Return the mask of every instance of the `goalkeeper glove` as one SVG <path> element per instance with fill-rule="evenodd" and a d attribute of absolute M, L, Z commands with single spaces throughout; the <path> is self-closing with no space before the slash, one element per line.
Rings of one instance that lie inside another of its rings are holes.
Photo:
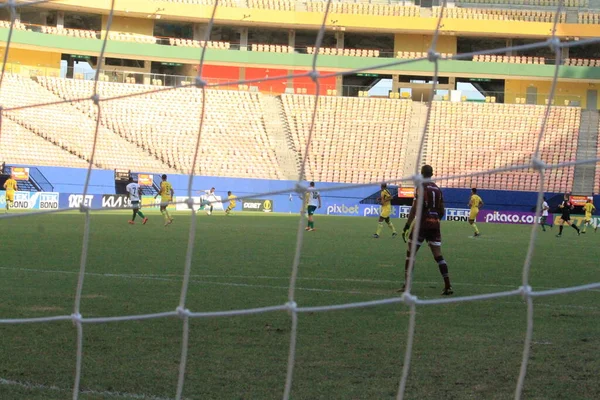
<path fill-rule="evenodd" d="M 406 223 L 403 229 L 403 232 L 402 237 L 405 243 L 407 242 L 408 233 L 410 228 L 410 226 L 407 222 L 407 225 Z"/>

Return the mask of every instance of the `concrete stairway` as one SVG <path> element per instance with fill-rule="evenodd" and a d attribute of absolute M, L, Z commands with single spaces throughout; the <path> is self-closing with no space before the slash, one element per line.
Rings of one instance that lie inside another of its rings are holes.
<path fill-rule="evenodd" d="M 577 155 L 577 161 L 596 158 L 597 154 L 599 116 L 599 112 L 595 110 L 582 110 L 581 121 L 578 140 Z M 589 195 L 593 194 L 596 165 L 594 164 L 575 165 L 573 188 L 572 187 L 573 194 L 585 195 Z"/>

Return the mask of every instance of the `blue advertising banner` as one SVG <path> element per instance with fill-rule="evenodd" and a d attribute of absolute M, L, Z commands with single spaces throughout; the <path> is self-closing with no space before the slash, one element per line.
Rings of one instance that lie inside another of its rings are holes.
<path fill-rule="evenodd" d="M 68 208 L 79 208 L 82 204 L 87 207 L 95 209 L 102 207 L 102 195 L 93 194 L 89 194 L 84 196 L 82 194 L 66 193 L 61 193 L 59 196 L 59 205 L 61 209 Z"/>
<path fill-rule="evenodd" d="M 12 207 L 14 209 L 28 210 L 37 209 L 46 210 L 59 208 L 59 193 L 51 192 L 30 192 L 16 191 L 14 197 L 14 201 Z M 6 206 L 5 190 L 0 195 L 0 208 L 5 208 Z"/>

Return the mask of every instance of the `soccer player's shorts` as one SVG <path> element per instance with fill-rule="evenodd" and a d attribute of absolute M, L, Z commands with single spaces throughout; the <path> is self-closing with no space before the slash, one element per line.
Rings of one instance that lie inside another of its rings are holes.
<path fill-rule="evenodd" d="M 309 216 L 312 216 L 315 212 L 317 208 L 316 206 L 309 205 L 307 208 L 307 212 Z"/>
<path fill-rule="evenodd" d="M 586 216 L 584 219 L 584 223 L 590 223 L 591 221 L 591 217 Z"/>
<path fill-rule="evenodd" d="M 570 215 L 566 214 L 563 214 L 561 217 L 562 220 L 566 222 L 570 222 Z"/>
<path fill-rule="evenodd" d="M 235 208 L 235 206 L 231 205 L 229 205 L 226 210 L 226 212 L 229 212 Z"/>
<path fill-rule="evenodd" d="M 469 216 L 469 220 L 476 220 L 476 218 L 478 214 L 479 210 L 477 209 L 471 209 L 470 212 Z"/>
<path fill-rule="evenodd" d="M 7 191 L 5 197 L 7 202 L 14 202 L 14 191 Z"/>
<path fill-rule="evenodd" d="M 420 247 L 426 240 L 430 246 L 441 246 L 442 242 L 440 226 L 439 220 L 435 218 L 427 218 L 423 221 L 422 221 L 417 240 L 417 243 Z M 409 238 L 409 244 L 414 240 L 415 226 L 413 226 Z"/>
<path fill-rule="evenodd" d="M 390 216 L 392 212 L 391 208 L 382 208 L 380 213 L 380 217 L 382 218 L 386 218 L 390 217 Z"/>
<path fill-rule="evenodd" d="M 547 218 L 547 216 L 541 216 L 540 223 L 542 224 L 546 224 Z"/>
<path fill-rule="evenodd" d="M 168 203 L 172 200 L 171 197 L 161 197 L 160 210 L 165 210 L 169 204 Z"/>
<path fill-rule="evenodd" d="M 133 201 L 132 200 L 131 205 L 134 210 L 139 210 L 140 208 L 140 202 L 138 201 Z"/>

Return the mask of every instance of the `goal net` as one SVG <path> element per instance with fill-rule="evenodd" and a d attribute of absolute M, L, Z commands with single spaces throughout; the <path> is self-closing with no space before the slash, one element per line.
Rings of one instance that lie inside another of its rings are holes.
<path fill-rule="evenodd" d="M 553 296 L 596 289 L 600 289 L 600 281 L 584 285 L 547 290 L 537 290 L 530 285 L 530 269 L 539 230 L 532 224 L 528 250 L 523 264 L 521 285 L 508 290 L 479 295 L 429 299 L 423 299 L 411 293 L 412 275 L 406 283 L 406 291 L 400 295 L 372 301 L 318 306 L 305 306 L 297 301 L 298 274 L 307 218 L 304 209 L 300 212 L 294 258 L 289 279 L 289 290 L 286 302 L 266 307 L 217 311 L 203 311 L 188 308 L 187 298 L 191 279 L 198 220 L 192 217 L 190 227 L 179 302 L 158 313 L 136 315 L 89 317 L 81 306 L 83 289 L 90 252 L 90 218 L 96 210 L 82 203 L 79 210 L 85 217 L 80 258 L 80 267 L 72 314 L 36 318 L 0 318 L 0 325 L 15 324 L 42 324 L 59 321 L 72 321 L 77 334 L 75 374 L 72 393 L 75 400 L 81 396 L 82 362 L 85 356 L 84 339 L 87 327 L 93 324 L 175 318 L 183 327 L 181 351 L 175 395 L 176 399 L 184 398 L 190 333 L 190 320 L 209 318 L 234 318 L 246 315 L 266 313 L 288 313 L 291 325 L 286 377 L 282 385 L 282 398 L 287 399 L 292 397 L 296 359 L 296 347 L 299 334 L 299 315 L 398 304 L 406 305 L 409 315 L 406 348 L 403 354 L 402 372 L 398 379 L 397 399 L 404 398 L 409 380 L 417 320 L 417 309 L 438 305 L 499 299 L 509 297 L 521 297 L 525 303 L 523 311 L 526 315 L 525 335 L 520 369 L 514 376 L 514 398 L 521 399 L 526 378 L 534 327 L 534 299 L 545 296 Z M 423 57 L 410 59 L 398 58 L 382 59 L 378 65 L 324 75 L 319 72 L 319 60 L 325 32 L 329 25 L 331 11 L 335 3 L 330 0 L 324 3 L 320 29 L 312 51 L 312 67 L 304 73 L 281 76 L 260 77 L 260 81 L 284 82 L 292 78 L 308 78 L 316 88 L 308 137 L 303 145 L 300 171 L 296 185 L 285 190 L 258 194 L 254 198 L 292 192 L 303 197 L 309 189 L 305 182 L 317 121 L 319 105 L 323 100 L 320 88 L 322 78 L 367 72 L 424 61 L 431 64 L 432 74 L 426 121 L 419 139 L 418 154 L 414 169 L 400 176 L 386 178 L 387 183 L 414 185 L 418 194 L 423 184 L 431 180 L 420 176 L 420 167 L 424 164 L 426 136 L 432 134 L 433 104 L 436 96 L 442 63 L 446 60 L 469 60 L 480 57 L 505 55 L 509 52 L 551 48 L 556 60 L 547 105 L 539 123 L 539 129 L 533 154 L 522 162 L 499 166 L 493 169 L 463 171 L 436 177 L 435 181 L 444 187 L 445 182 L 472 179 L 510 171 L 524 170 L 535 171 L 538 192 L 536 217 L 540 217 L 542 200 L 553 172 L 583 164 L 595 165 L 599 158 L 553 163 L 542 161 L 541 150 L 557 94 L 557 86 L 563 61 L 563 48 L 586 45 L 600 42 L 598 38 L 573 41 L 562 41 L 557 33 L 557 27 L 565 10 L 563 2 L 559 0 L 554 14 L 551 31 L 546 39 L 524 45 L 457 54 L 443 54 L 437 50 L 443 25 L 450 8 L 443 1 L 437 13 L 437 27 L 434 31 L 430 47 Z M 101 126 L 100 117 L 109 103 L 151 93 L 182 90 L 193 90 L 203 93 L 197 125 L 197 135 L 192 147 L 194 154 L 185 201 L 195 215 L 193 204 L 193 179 L 202 155 L 199 150 L 206 134 L 205 130 L 207 91 L 221 87 L 224 83 L 211 83 L 204 79 L 202 72 L 205 65 L 207 45 L 210 40 L 220 2 L 216 1 L 203 39 L 197 77 L 192 82 L 172 87 L 161 87 L 154 90 L 112 97 L 101 97 L 97 89 L 102 70 L 96 69 L 94 93 L 91 97 L 66 99 L 64 103 L 91 102 L 96 116 L 96 124 L 89 167 L 83 186 L 83 197 L 89 192 L 92 169 L 96 166 L 94 156 Z M 8 0 L 1 5 L 10 14 L 11 18 L 0 78 L 0 89 L 9 72 L 7 68 L 11 40 L 19 22 L 16 17 L 20 7 L 42 4 L 46 1 L 24 1 Z M 0 105 L 0 123 L 10 113 L 16 113 L 26 109 L 52 107 L 54 103 L 41 102 L 33 105 L 15 106 Z M 98 58 L 98 65 L 102 65 L 113 20 L 115 4 L 112 0 L 110 13 L 103 28 L 106 32 Z M 329 191 L 356 188 L 357 184 L 337 185 L 318 188 L 324 195 Z M 421 195 L 417 201 L 415 229 L 418 234 L 423 204 Z M 240 80 L 226 85 L 250 85 L 259 80 Z M 26 218 L 27 213 L 4 215 L 0 218 Z M 414 263 L 416 243 L 412 242 L 410 265 Z M 398 259 L 403 260 L 404 249 L 398 247 Z M 380 180 L 360 184 L 361 186 L 378 185 Z M 42 213 L 61 213 L 65 210 L 47 210 Z M 398 272 L 399 276 L 405 273 L 400 262 Z"/>

